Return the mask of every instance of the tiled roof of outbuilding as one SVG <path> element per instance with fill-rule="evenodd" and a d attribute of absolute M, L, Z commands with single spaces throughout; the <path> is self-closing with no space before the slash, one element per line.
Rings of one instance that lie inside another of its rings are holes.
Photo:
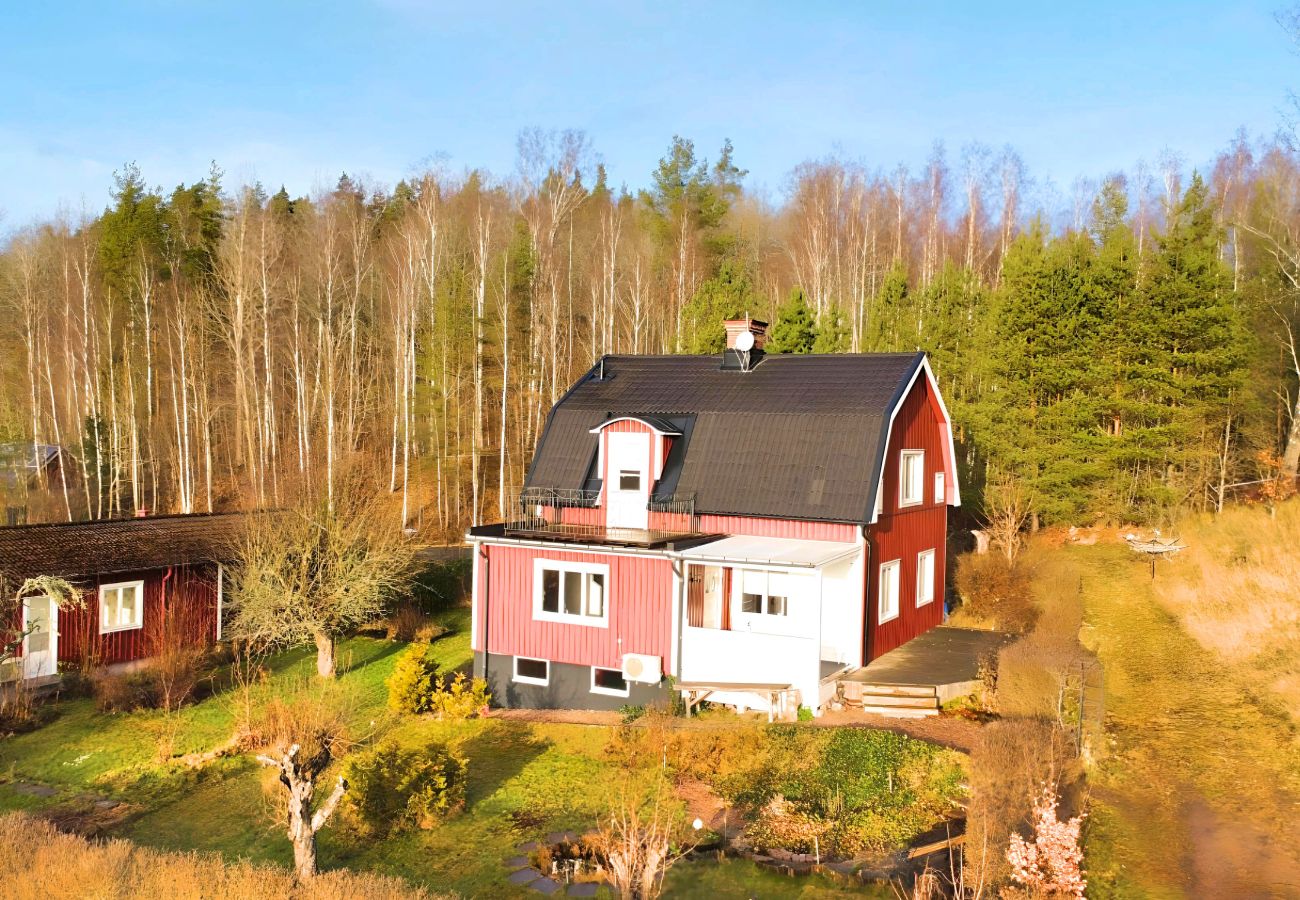
<path fill-rule="evenodd" d="M 596 453 L 597 438 L 590 430 L 617 416 L 656 416 L 688 424 L 679 440 L 687 443 L 675 472 L 671 456 L 656 494 L 694 495 L 697 513 L 856 522 L 868 522 L 873 508 L 891 412 L 924 359 L 921 353 L 883 354 L 767 355 L 749 372 L 721 368 L 719 356 L 609 356 L 592 368 L 552 409 L 528 475 L 528 488 L 582 488 Z"/>
<path fill-rule="evenodd" d="M 12 580 L 44 575 L 74 578 L 109 573 L 161 568 L 188 563 L 219 562 L 230 558 L 246 518 L 242 513 L 170 515 L 123 519 L 0 527 L 0 574 Z"/>

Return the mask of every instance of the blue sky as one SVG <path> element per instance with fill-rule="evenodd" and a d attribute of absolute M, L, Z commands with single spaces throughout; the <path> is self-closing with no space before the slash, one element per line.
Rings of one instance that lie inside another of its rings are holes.
<path fill-rule="evenodd" d="M 1193 165 L 1206 163 L 1242 126 L 1252 135 L 1271 135 L 1280 124 L 1290 88 L 1300 89 L 1300 62 L 1273 17 L 1280 3 L 1057 3 L 617 3 L 440 3 L 406 0 L 359 2 L 101 2 L 15 3 L 0 7 L 0 85 L 0 233 L 63 209 L 98 211 L 107 201 L 113 170 L 134 159 L 150 182 L 167 186 L 202 178 L 214 158 L 234 181 L 253 179 L 300 194 L 333 182 L 342 169 L 389 183 L 441 157 L 453 171 L 478 165 L 501 177 L 514 173 L 516 133 L 529 126 L 585 129 L 615 182 L 640 187 L 676 132 L 691 138 L 710 158 L 729 136 L 754 188 L 778 200 L 793 165 L 834 152 L 882 168 L 922 164 L 935 140 L 945 141 L 952 164 L 968 141 L 1017 147 L 1035 177 L 1065 187 L 1078 175 L 1100 175 L 1171 148 Z"/>

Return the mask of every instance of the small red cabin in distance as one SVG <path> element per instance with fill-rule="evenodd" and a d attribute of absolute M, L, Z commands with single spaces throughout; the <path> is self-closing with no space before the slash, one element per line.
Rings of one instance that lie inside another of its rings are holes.
<path fill-rule="evenodd" d="M 474 564 L 472 641 L 477 674 L 488 679 L 496 701 L 507 706 L 605 708 L 656 701 L 673 688 L 742 708 L 809 707 L 818 715 L 841 677 L 943 621 L 947 508 L 960 503 L 950 420 L 924 354 L 764 355 L 765 323 L 749 320 L 727 322 L 728 348 L 721 356 L 610 356 L 602 359 L 552 408 L 532 463 L 515 520 L 471 529 Z"/>
<path fill-rule="evenodd" d="M 107 667 L 127 667 L 148 659 L 173 642 L 204 647 L 222 639 L 224 563 L 229 561 L 244 521 L 243 514 L 204 515 L 177 515 L 22 526 L 0 527 L 0 578 L 9 597 L 27 579 L 46 575 L 65 579 L 82 591 L 84 603 L 80 608 L 59 608 L 48 597 L 37 594 L 24 597 L 14 620 L 6 625 L 24 635 L 15 659 L 0 673 L 0 680 L 19 678 L 40 681 L 57 678 L 60 665 Z"/>

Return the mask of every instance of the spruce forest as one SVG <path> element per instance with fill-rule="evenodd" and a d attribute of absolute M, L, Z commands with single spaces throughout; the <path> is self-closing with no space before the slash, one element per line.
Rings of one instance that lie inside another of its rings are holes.
<path fill-rule="evenodd" d="M 217 166 L 190 184 L 156 188 L 134 164 L 121 168 L 101 214 L 60 218 L 14 232 L 0 255 L 0 444 L 60 446 L 77 476 L 38 496 L 8 498 L 34 521 L 283 506 L 308 482 L 328 490 L 361 475 L 400 497 L 393 525 L 451 539 L 472 523 L 512 517 L 530 457 L 551 404 L 604 354 L 719 353 L 723 318 L 745 314 L 772 322 L 770 352 L 927 351 L 957 426 L 966 516 L 979 517 L 1011 508 L 1033 525 L 1166 521 L 1182 509 L 1215 508 L 1228 485 L 1294 472 L 1300 459 L 1300 156 L 1285 143 L 1234 138 L 1211 164 L 1196 170 L 1174 155 L 1059 190 L 1034 180 L 1015 152 L 972 145 L 951 156 L 938 146 L 921 170 L 874 171 L 834 156 L 799 165 L 775 198 L 746 190 L 743 147 L 702 148 L 676 137 L 642 188 L 608 184 L 597 153 L 583 133 L 536 131 L 520 135 L 516 173 L 430 171 L 390 185 L 342 175 L 333 187 L 301 198 L 261 184 L 232 184 Z"/>

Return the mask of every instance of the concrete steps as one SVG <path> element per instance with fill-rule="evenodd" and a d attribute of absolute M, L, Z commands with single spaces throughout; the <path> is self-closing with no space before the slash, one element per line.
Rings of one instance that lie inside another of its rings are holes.
<path fill-rule="evenodd" d="M 860 708 L 864 712 L 899 718 L 917 718 L 938 715 L 940 705 L 935 686 L 912 685 L 868 684 L 851 681 L 840 681 L 840 692 L 846 706 Z"/>

